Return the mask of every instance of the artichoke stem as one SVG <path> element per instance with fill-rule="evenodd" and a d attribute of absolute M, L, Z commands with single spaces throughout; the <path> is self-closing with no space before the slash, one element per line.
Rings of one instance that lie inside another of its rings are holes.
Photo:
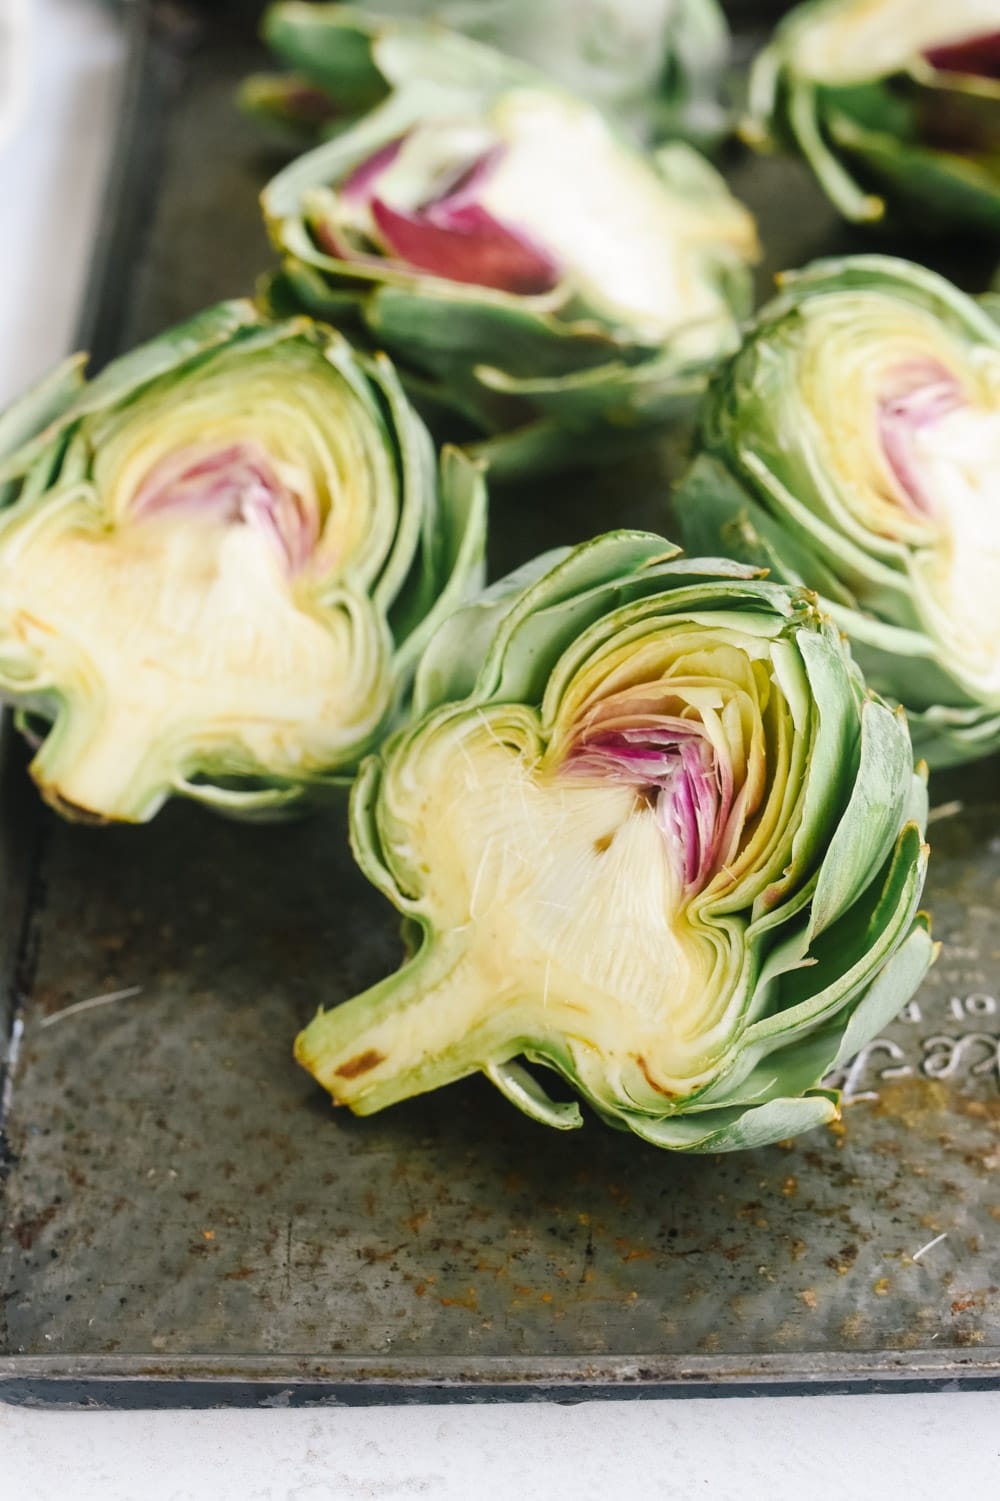
<path fill-rule="evenodd" d="M 358 1114 L 368 1114 L 413 1095 L 435 1089 L 496 1062 L 508 1030 L 504 1023 L 504 1006 L 484 1008 L 488 996 L 472 950 L 463 944 L 427 942 L 414 958 L 399 971 L 352 1000 L 318 1014 L 296 1039 L 295 1058 L 328 1090 L 337 1105 L 347 1105 Z"/>
<path fill-rule="evenodd" d="M 31 773 L 46 800 L 64 815 L 84 821 L 142 822 L 152 817 L 170 791 L 171 771 L 164 766 L 162 744 L 150 732 L 148 718 L 122 710 L 104 712 L 97 716 L 66 709 L 58 718 L 31 765 Z"/>

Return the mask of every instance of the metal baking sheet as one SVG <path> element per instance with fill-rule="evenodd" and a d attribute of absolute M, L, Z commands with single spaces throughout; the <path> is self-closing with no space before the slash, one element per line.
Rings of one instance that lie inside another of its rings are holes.
<path fill-rule="evenodd" d="M 743 1156 L 674 1158 L 589 1120 L 583 1132 L 557 1135 L 522 1118 L 479 1078 L 364 1121 L 337 1111 L 290 1057 L 291 1038 L 321 1002 L 328 1006 L 382 976 L 401 956 L 394 915 L 351 864 L 342 814 L 283 827 L 232 826 L 190 806 L 171 806 L 146 829 L 71 828 L 40 812 L 16 746 L 4 746 L 0 961 L 8 1046 L 0 1280 L 0 1396 L 11 1402 L 100 1406 L 318 1403 L 970 1387 L 1000 1383 L 1000 811 L 995 761 L 934 782 L 933 862 L 927 897 L 945 953 L 915 1002 L 846 1072 L 844 1119 L 836 1128 Z M 251 41 L 234 42 L 234 22 L 190 23 L 171 8 L 146 46 L 138 10 L 136 68 L 86 328 L 101 358 L 217 298 L 247 289 L 269 257 L 254 200 L 279 155 L 232 106 L 234 83 L 260 60 Z M 493 569 L 620 521 L 669 528 L 662 501 L 671 461 L 663 456 L 552 489 L 496 497 Z M 852 242 L 798 166 L 733 158 L 730 177 L 759 213 L 771 271 Z"/>

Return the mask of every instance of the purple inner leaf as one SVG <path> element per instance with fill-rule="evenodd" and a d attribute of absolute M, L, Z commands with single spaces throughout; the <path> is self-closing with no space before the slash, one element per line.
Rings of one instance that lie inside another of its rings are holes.
<path fill-rule="evenodd" d="M 432 196 L 408 212 L 395 207 L 376 192 L 380 180 L 393 163 L 405 141 L 404 136 L 383 147 L 355 169 L 342 185 L 341 196 L 351 204 L 367 204 L 383 248 L 390 257 L 406 266 L 443 279 L 523 295 L 536 295 L 551 290 L 559 281 L 560 269 L 548 252 L 525 233 L 497 220 L 478 199 L 503 155 L 503 148 L 497 145 L 456 170 L 452 178 Z M 331 255 L 350 261 L 371 263 L 372 257 L 356 251 L 345 236 L 324 220 L 313 225 L 319 242 Z"/>
<path fill-rule="evenodd" d="M 883 397 L 878 407 L 878 431 L 883 451 L 911 512 L 923 518 L 935 519 L 936 514 L 935 500 L 926 485 L 923 470 L 915 453 L 914 439 L 921 430 L 937 422 L 964 404 L 963 390 L 946 368 L 935 361 L 926 360 L 899 367 L 894 376 L 891 393 Z"/>
<path fill-rule="evenodd" d="M 165 457 L 148 473 L 132 501 L 132 516 L 143 519 L 170 513 L 227 525 L 246 525 L 265 533 L 280 551 L 290 573 L 298 573 L 309 560 L 319 536 L 318 512 L 278 476 L 264 448 L 246 439 L 213 450 L 202 444 L 185 448 Z"/>
<path fill-rule="evenodd" d="M 398 213 L 377 197 L 372 203 L 372 213 L 384 240 L 393 254 L 415 268 L 444 279 L 522 295 L 534 295 L 550 290 L 559 277 L 549 257 L 519 234 L 506 228 L 483 208 L 472 204 L 448 214 L 446 223 L 438 222 L 444 215 Z"/>
<path fill-rule="evenodd" d="M 923 55 L 926 61 L 939 70 L 958 73 L 990 79 L 1000 79 L 1000 30 L 967 39 L 961 42 L 928 49 Z"/>
<path fill-rule="evenodd" d="M 588 734 L 573 750 L 563 768 L 567 775 L 629 784 L 649 801 L 669 852 L 689 893 L 701 889 L 718 867 L 723 852 L 733 800 L 732 772 L 720 762 L 699 723 L 666 717 L 659 723 Z"/>
<path fill-rule="evenodd" d="M 364 161 L 345 179 L 340 188 L 340 192 L 343 198 L 351 202 L 359 201 L 366 202 L 370 200 L 376 181 L 394 162 L 403 144 L 405 137 L 400 137 L 390 142 Z"/>

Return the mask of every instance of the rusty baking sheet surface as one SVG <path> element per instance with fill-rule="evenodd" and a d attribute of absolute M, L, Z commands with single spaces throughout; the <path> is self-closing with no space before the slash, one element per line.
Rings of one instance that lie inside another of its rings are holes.
<path fill-rule="evenodd" d="M 41 815 L 15 753 L 4 771 L 4 964 L 13 1016 L 0 1251 L 0 1394 L 10 1401 L 98 1405 L 322 1402 L 976 1385 L 1000 1382 L 1000 817 L 995 761 L 934 783 L 933 863 L 927 898 L 946 952 L 919 996 L 846 1073 L 843 1123 L 774 1149 L 718 1158 L 674 1158 L 589 1120 L 581 1133 L 555 1134 L 524 1119 L 478 1078 L 364 1121 L 337 1111 L 290 1057 L 291 1038 L 310 1015 L 379 978 L 400 956 L 394 915 L 352 866 L 342 814 L 290 826 L 244 828 L 178 804 L 141 830 L 72 828 Z M 259 59 L 223 33 L 175 31 L 145 59 L 152 81 L 136 121 L 153 132 L 157 90 L 167 98 L 157 151 L 136 132 L 116 222 L 141 228 L 141 256 L 116 269 L 112 234 L 92 326 L 101 353 L 154 332 L 199 306 L 246 288 L 269 258 L 254 199 L 279 157 L 232 107 L 233 84 Z M 494 509 L 494 573 L 543 546 L 588 535 L 614 520 L 669 529 L 662 498 L 669 463 L 661 459 L 540 493 L 498 497 Z M 732 181 L 759 213 L 771 270 L 850 243 L 803 172 L 791 164 L 735 161 Z M 148 214 L 137 211 L 135 156 L 157 186 Z"/>

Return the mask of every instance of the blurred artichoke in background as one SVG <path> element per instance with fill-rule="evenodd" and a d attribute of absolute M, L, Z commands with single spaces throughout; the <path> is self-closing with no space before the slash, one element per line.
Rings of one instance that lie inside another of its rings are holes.
<path fill-rule="evenodd" d="M 716 0 L 510 0 L 363 0 L 352 9 L 371 18 L 396 18 L 437 23 L 541 69 L 571 90 L 615 115 L 642 139 L 676 137 L 711 141 L 725 129 L 725 113 L 718 94 L 728 49 L 728 30 Z M 263 23 L 263 36 L 280 59 L 296 71 L 290 75 L 259 75 L 247 80 L 242 96 L 245 106 L 311 134 L 335 124 L 346 113 L 370 107 L 379 97 L 375 83 L 366 91 L 344 90 L 341 6 L 287 2 L 270 6 Z"/>
<path fill-rule="evenodd" d="M 767 564 L 777 577 L 812 587 L 850 641 L 871 685 L 906 706 L 916 749 L 934 765 L 963 761 L 1000 748 L 1000 328 L 987 311 L 940 276 L 904 261 L 879 256 L 823 261 L 783 279 L 783 292 L 757 316 L 742 350 L 721 371 L 707 399 L 701 436 L 703 453 L 681 485 L 677 506 L 686 543 Z"/>
<path fill-rule="evenodd" d="M 647 159 L 620 138 L 598 111 L 523 66 L 456 35 L 418 24 L 364 22 L 354 12 L 332 7 L 325 15 L 332 55 L 339 59 L 346 97 L 356 101 L 379 79 L 392 91 L 369 115 L 285 168 L 265 189 L 261 204 L 285 267 L 268 292 L 272 309 L 302 308 L 317 316 L 359 318 L 372 341 L 392 353 L 409 388 L 450 435 L 505 435 L 482 450 L 499 470 L 551 467 L 630 451 L 698 399 L 708 366 L 738 343 L 737 319 L 750 309 L 754 223 L 711 166 L 687 146 L 676 144 Z"/>
<path fill-rule="evenodd" d="M 0 692 L 19 708 L 22 727 L 43 740 L 30 769 L 47 799 L 69 816 L 144 821 L 174 792 L 240 814 L 272 812 L 350 773 L 396 718 L 426 637 L 445 612 L 479 584 L 485 525 L 484 486 L 477 468 L 455 451 L 443 456 L 439 477 L 429 437 L 403 395 L 388 360 L 359 357 L 340 335 L 305 318 L 270 324 L 246 301 L 212 308 L 111 364 L 89 384 L 81 376 L 82 357 L 69 361 L 0 418 Z"/>
<path fill-rule="evenodd" d="M 832 202 L 848 220 L 879 220 L 887 210 L 921 227 L 947 232 L 963 224 L 1000 239 L 1000 6 L 996 0 L 807 0 L 788 15 L 754 66 L 750 86 L 750 117 L 745 134 L 753 141 L 793 145 L 805 156 Z"/>
<path fill-rule="evenodd" d="M 866 690 L 842 637 L 801 591 L 775 585 L 736 563 L 682 557 L 661 537 L 621 531 L 523 569 L 444 623 L 425 654 L 416 683 L 415 720 L 363 766 L 352 796 L 352 843 L 363 870 L 400 910 L 415 952 L 399 972 L 353 1000 L 318 1015 L 297 1040 L 297 1057 L 340 1103 L 363 1115 L 481 1069 L 525 1113 L 560 1129 L 581 1124 L 576 1104 L 553 1101 L 517 1058 L 555 1070 L 607 1121 L 668 1149 L 718 1151 L 761 1145 L 836 1118 L 837 1096 L 819 1085 L 827 1071 L 877 1033 L 911 995 L 932 959 L 933 946 L 917 904 L 924 876 L 925 785 L 914 770 L 905 720 Z"/>

